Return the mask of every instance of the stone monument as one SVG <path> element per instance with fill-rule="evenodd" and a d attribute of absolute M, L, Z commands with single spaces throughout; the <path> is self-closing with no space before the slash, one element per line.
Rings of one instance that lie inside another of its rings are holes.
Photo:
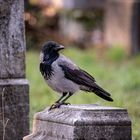
<path fill-rule="evenodd" d="M 28 81 L 25 78 L 25 47 L 24 26 L 24 21 L 23 17 L 24 9 L 24 1 L 22 0 L 0 0 L 0 140 L 21 140 L 23 136 L 27 135 L 29 132 L 29 99 L 28 95 L 29 91 Z"/>

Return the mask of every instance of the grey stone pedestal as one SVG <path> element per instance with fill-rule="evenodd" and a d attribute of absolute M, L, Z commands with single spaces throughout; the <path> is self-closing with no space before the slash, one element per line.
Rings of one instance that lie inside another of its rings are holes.
<path fill-rule="evenodd" d="M 48 111 L 47 109 L 42 112 L 37 113 L 34 118 L 33 131 L 34 132 L 30 135 L 26 136 L 23 140 L 131 140 L 131 122 L 128 116 L 127 110 L 125 109 L 116 108 L 112 107 L 107 107 L 95 105 L 69 105 L 67 106 L 61 106 L 61 108 L 52 110 L 53 111 Z"/>

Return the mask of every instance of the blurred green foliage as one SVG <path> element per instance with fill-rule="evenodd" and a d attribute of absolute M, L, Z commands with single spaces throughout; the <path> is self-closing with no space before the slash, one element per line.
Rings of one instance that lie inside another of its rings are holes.
<path fill-rule="evenodd" d="M 139 96 L 140 90 L 140 57 L 138 56 L 132 59 L 126 59 L 126 58 L 120 49 L 113 48 L 113 49 L 108 51 L 107 54 L 103 55 L 99 57 L 95 51 L 91 49 L 84 51 L 74 48 L 67 48 L 63 53 L 74 61 L 82 68 L 89 72 L 96 80 L 102 87 L 111 93 L 114 100 L 114 103 L 107 102 L 98 97 L 94 94 L 90 93 L 89 94 L 82 92 L 71 97 L 68 102 L 75 104 L 92 104 L 97 103 L 103 105 L 119 107 L 123 108 L 127 108 L 132 121 L 133 132 L 133 136 L 134 140 L 139 140 L 140 136 L 140 113 L 139 109 L 140 105 L 140 94 Z M 39 71 L 39 53 L 34 51 L 29 51 L 31 52 L 27 52 L 27 77 L 30 82 L 30 116 L 31 124 L 34 113 L 42 110 L 46 107 L 54 103 L 58 97 L 46 84 Z"/>
<path fill-rule="evenodd" d="M 114 46 L 108 49 L 108 51 L 106 51 L 106 57 L 111 60 L 117 62 L 118 60 L 118 62 L 126 58 L 127 54 L 126 53 L 126 49 L 125 51 L 124 47 L 122 47 L 118 45 L 116 46 Z"/>

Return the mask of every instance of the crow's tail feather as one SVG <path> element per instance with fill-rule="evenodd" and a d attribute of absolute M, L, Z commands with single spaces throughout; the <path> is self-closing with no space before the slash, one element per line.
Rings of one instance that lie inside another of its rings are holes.
<path fill-rule="evenodd" d="M 110 97 L 111 95 L 106 91 L 95 83 L 94 84 L 94 85 L 92 89 L 90 90 L 100 97 L 108 101 L 112 101 L 114 100 Z"/>

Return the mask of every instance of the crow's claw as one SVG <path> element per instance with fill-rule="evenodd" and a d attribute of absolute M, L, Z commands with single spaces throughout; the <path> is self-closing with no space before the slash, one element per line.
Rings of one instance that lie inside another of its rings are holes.
<path fill-rule="evenodd" d="M 62 103 L 62 105 L 70 105 L 70 103 Z"/>
<path fill-rule="evenodd" d="M 70 103 L 64 103 L 66 102 L 62 103 L 64 102 L 60 103 L 62 102 L 58 103 L 57 102 L 53 104 L 52 104 L 49 109 L 49 111 L 53 109 L 58 108 L 62 105 L 70 105 Z"/>

